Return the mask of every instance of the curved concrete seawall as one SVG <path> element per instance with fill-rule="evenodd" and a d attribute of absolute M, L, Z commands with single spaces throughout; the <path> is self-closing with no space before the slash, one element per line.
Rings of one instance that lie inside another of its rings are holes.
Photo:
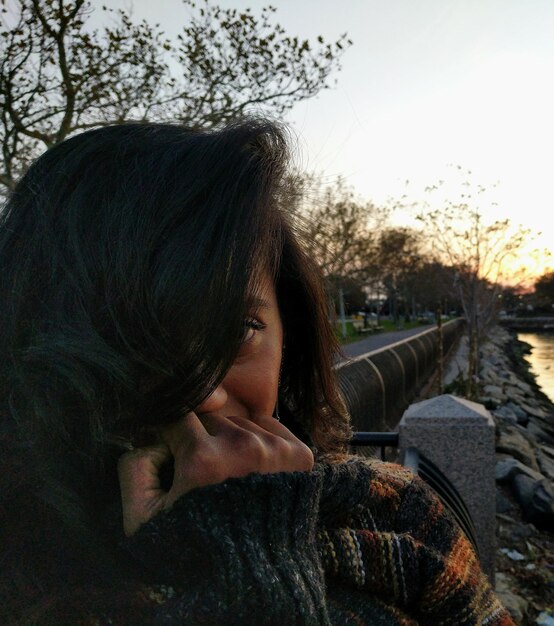
<path fill-rule="evenodd" d="M 340 386 L 350 412 L 354 430 L 381 431 L 395 429 L 404 411 L 413 399 L 428 382 L 437 369 L 440 351 L 438 329 L 435 327 L 421 333 L 380 349 L 365 354 L 337 365 Z M 459 319 L 445 323 L 442 328 L 443 338 L 443 355 L 447 355 L 463 331 L 464 321 Z"/>

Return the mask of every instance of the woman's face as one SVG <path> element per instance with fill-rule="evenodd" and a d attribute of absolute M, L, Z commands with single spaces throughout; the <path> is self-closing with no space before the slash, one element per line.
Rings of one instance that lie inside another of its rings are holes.
<path fill-rule="evenodd" d="M 251 304 L 249 316 L 245 321 L 245 332 L 243 342 L 237 357 L 221 383 L 195 410 L 196 415 L 214 415 L 223 417 L 236 416 L 255 420 L 259 417 L 272 415 L 276 404 L 282 355 L 283 331 L 274 285 L 269 276 L 265 276 L 260 287 L 259 295 Z"/>

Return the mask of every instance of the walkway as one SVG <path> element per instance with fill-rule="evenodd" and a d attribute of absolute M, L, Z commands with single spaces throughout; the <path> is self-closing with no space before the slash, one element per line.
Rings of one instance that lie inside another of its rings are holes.
<path fill-rule="evenodd" d="M 436 327 L 433 325 L 425 325 L 423 326 L 405 330 L 401 330 L 375 334 L 355 342 L 342 346 L 342 351 L 347 358 L 353 358 L 374 350 L 381 348 L 412 336 L 420 334 Z"/>

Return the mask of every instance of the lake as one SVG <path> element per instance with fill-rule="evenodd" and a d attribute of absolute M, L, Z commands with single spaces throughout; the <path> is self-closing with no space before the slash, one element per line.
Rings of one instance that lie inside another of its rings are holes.
<path fill-rule="evenodd" d="M 554 402 L 554 333 L 518 333 L 518 339 L 527 343 L 532 347 L 531 354 L 525 356 L 526 360 L 531 364 L 532 372 L 537 376 L 537 382 L 540 386 L 545 394 Z"/>

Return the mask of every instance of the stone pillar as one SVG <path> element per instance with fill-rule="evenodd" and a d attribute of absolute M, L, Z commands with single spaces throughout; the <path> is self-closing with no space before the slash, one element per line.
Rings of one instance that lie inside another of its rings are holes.
<path fill-rule="evenodd" d="M 399 425 L 399 445 L 402 453 L 413 446 L 439 468 L 454 485 L 465 502 L 475 526 L 482 567 L 494 586 L 495 532 L 495 425 L 490 415 L 483 405 L 450 395 L 443 395 L 411 405 L 406 411 Z"/>

